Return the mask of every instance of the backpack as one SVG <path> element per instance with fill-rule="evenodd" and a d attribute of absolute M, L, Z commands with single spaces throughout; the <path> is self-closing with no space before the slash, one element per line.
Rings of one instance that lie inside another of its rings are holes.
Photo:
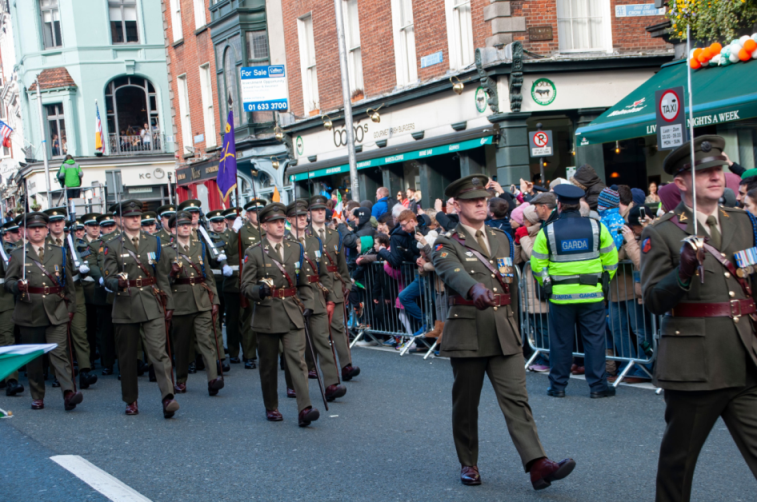
<path fill-rule="evenodd" d="M 387 208 L 387 212 L 392 215 L 392 210 L 394 206 L 398 203 L 397 199 L 393 197 L 388 197 L 387 202 L 386 200 Z"/>

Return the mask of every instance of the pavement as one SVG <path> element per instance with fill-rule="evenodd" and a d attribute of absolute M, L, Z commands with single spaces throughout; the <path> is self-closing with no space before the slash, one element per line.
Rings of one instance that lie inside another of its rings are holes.
<path fill-rule="evenodd" d="M 48 385 L 45 411 L 31 411 L 29 390 L 12 399 L 0 394 L 0 408 L 14 411 L 14 418 L 0 420 L 0 455 L 6 468 L 0 470 L 0 501 L 99 501 L 107 498 L 49 458 L 58 455 L 78 455 L 152 501 L 331 500 L 405 501 L 412 500 L 604 501 L 618 499 L 641 501 L 653 500 L 660 440 L 664 430 L 664 399 L 650 390 L 621 385 L 615 398 L 592 400 L 584 380 L 571 380 L 565 400 L 546 397 L 547 377 L 529 372 L 527 379 L 530 401 L 543 445 L 551 459 L 574 458 L 578 464 L 572 476 L 536 493 L 523 470 L 488 380 L 482 394 L 479 412 L 481 487 L 465 487 L 459 483 L 459 467 L 451 434 L 451 368 L 448 360 L 396 355 L 387 351 L 354 348 L 353 359 L 362 369 L 361 375 L 347 384 L 348 394 L 325 410 L 314 380 L 310 385 L 311 399 L 322 415 L 310 428 L 298 428 L 295 399 L 285 399 L 283 373 L 279 373 L 280 407 L 284 422 L 266 422 L 257 370 L 245 370 L 241 364 L 234 364 L 218 397 L 207 396 L 205 374 L 190 375 L 187 394 L 177 396 L 182 408 L 173 420 L 163 420 L 157 386 L 140 377 L 140 416 L 126 417 L 120 395 L 120 384 L 114 376 L 104 377 L 84 394 L 84 402 L 72 412 L 64 412 L 61 394 Z M 722 421 L 718 421 L 702 451 L 695 476 L 692 501 L 754 501 L 757 484 Z"/>

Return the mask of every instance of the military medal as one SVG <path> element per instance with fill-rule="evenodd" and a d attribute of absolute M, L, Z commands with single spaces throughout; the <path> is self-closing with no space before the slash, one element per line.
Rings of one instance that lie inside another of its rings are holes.
<path fill-rule="evenodd" d="M 320 259 L 321 258 L 321 254 L 319 250 L 315 250 L 315 255 L 317 259 Z"/>
<path fill-rule="evenodd" d="M 514 279 L 512 257 L 508 257 L 504 258 L 497 258 L 499 274 L 504 278 L 506 283 L 512 283 Z"/>
<path fill-rule="evenodd" d="M 738 266 L 737 275 L 742 278 L 752 274 L 755 270 L 755 266 L 757 266 L 757 247 L 753 247 L 748 249 L 736 252 L 734 256 Z"/>

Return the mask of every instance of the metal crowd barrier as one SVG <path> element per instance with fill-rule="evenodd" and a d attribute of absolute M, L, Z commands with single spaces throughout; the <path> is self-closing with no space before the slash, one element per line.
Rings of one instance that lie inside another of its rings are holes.
<path fill-rule="evenodd" d="M 638 285 L 638 272 L 634 273 L 632 261 L 619 262 L 618 272 L 610 285 L 609 301 L 607 302 L 606 347 L 607 359 L 626 364 L 613 385 L 617 386 L 636 367 L 635 375 L 651 378 L 652 366 L 655 360 L 660 321 L 659 317 L 646 310 L 640 300 L 641 289 Z M 526 364 L 527 369 L 541 354 L 549 354 L 549 303 L 542 289 L 533 277 L 530 268 L 530 263 L 525 263 L 520 280 L 520 314 L 521 334 L 528 342 L 534 352 Z M 582 350 L 583 343 L 577 329 L 574 335 L 574 357 L 584 357 Z"/>

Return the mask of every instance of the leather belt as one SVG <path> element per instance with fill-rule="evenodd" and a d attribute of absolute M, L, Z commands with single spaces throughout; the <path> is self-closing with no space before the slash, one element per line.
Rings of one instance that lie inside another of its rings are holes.
<path fill-rule="evenodd" d="M 282 299 L 295 296 L 297 292 L 297 288 L 271 288 L 271 297 L 276 298 Z"/>
<path fill-rule="evenodd" d="M 308 275 L 307 278 L 307 282 L 311 284 L 319 282 L 320 278 L 318 275 Z"/>
<path fill-rule="evenodd" d="M 28 287 L 28 293 L 35 294 L 41 294 L 45 295 L 50 294 L 58 294 L 63 291 L 63 287 L 53 286 L 54 287 L 47 286 L 42 287 Z"/>
<path fill-rule="evenodd" d="M 194 277 L 190 278 L 180 278 L 175 280 L 175 284 L 182 285 L 193 285 L 200 284 L 205 282 L 205 279 L 202 277 Z"/>
<path fill-rule="evenodd" d="M 736 318 L 747 315 L 754 314 L 757 310 L 753 299 L 748 299 L 732 300 L 728 302 L 706 303 L 680 303 L 665 315 L 673 317 L 729 317 Z"/>
<path fill-rule="evenodd" d="M 327 271 L 333 273 L 338 271 L 338 270 L 337 266 L 333 265 L 327 265 Z"/>
<path fill-rule="evenodd" d="M 473 301 L 464 299 L 463 297 L 458 295 L 453 295 L 448 300 L 448 305 L 451 306 L 459 305 L 462 306 L 473 306 L 475 305 Z M 509 294 L 494 294 L 494 298 L 495 306 L 503 306 L 510 305 L 511 301 L 511 298 Z"/>
<path fill-rule="evenodd" d="M 135 280 L 131 280 L 127 281 L 129 287 L 137 287 L 141 288 L 141 287 L 154 285 L 157 281 L 153 276 L 148 278 L 140 278 Z"/>

